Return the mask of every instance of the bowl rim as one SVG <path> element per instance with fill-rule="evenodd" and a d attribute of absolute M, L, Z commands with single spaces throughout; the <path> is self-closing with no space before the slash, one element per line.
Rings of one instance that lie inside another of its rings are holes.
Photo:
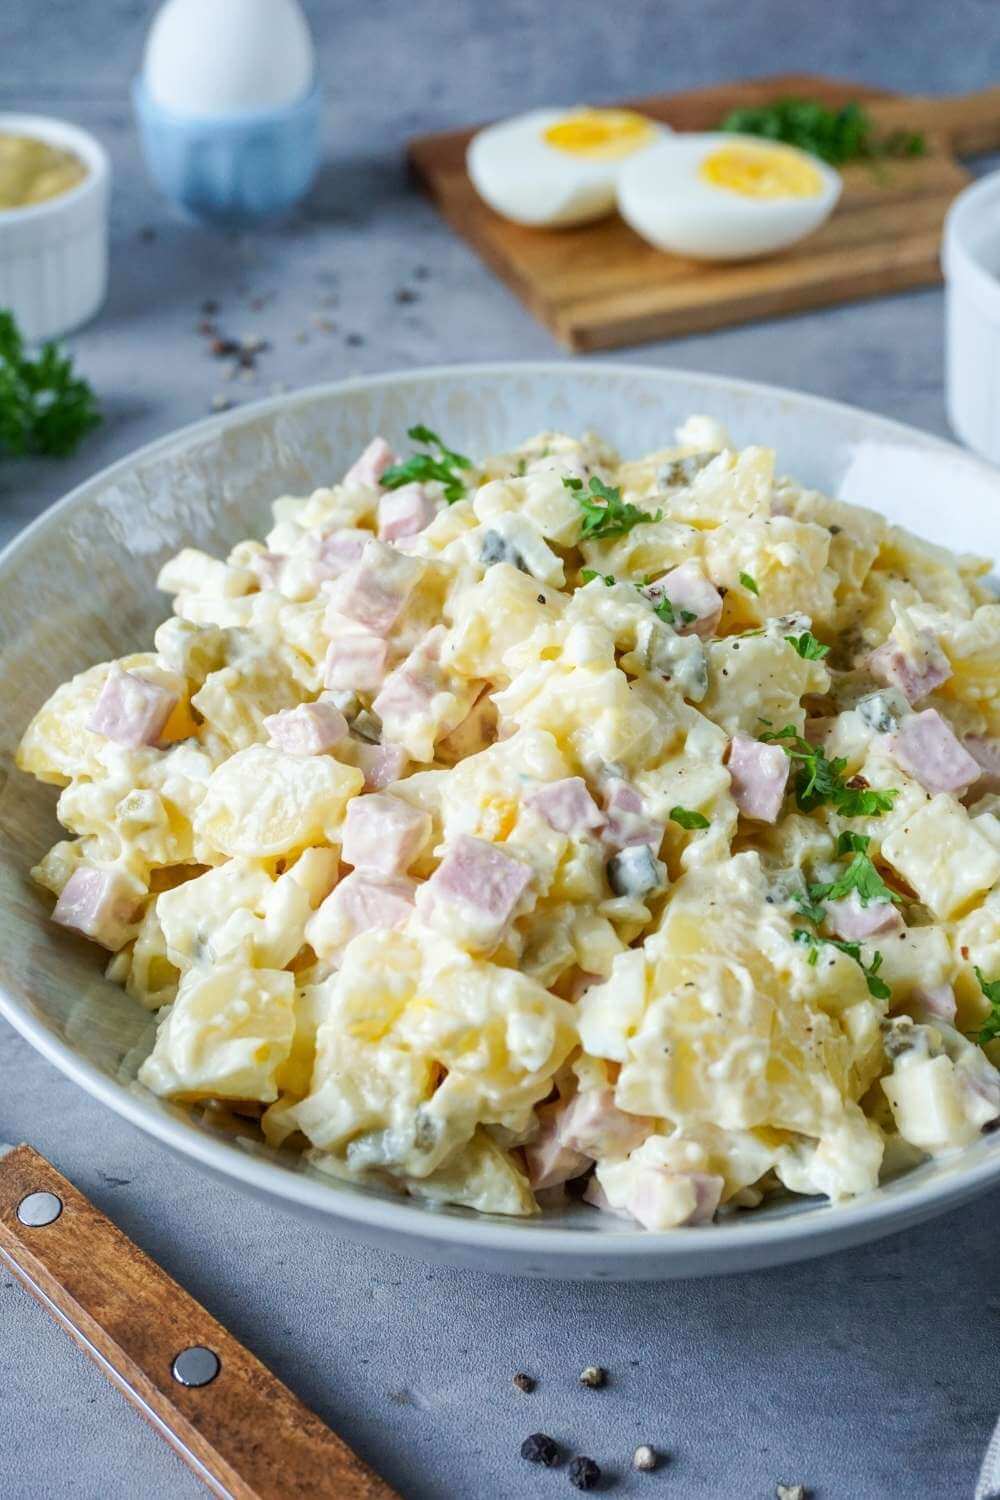
<path fill-rule="evenodd" d="M 56 117 L 18 111 L 0 111 L 0 130 L 34 137 L 48 144 L 63 146 L 80 157 L 86 168 L 85 176 L 70 189 L 38 203 L 0 210 L 0 237 L 9 226 L 58 217 L 89 196 L 102 192 L 110 177 L 111 169 L 108 153 L 97 137 L 84 128 Z"/>
<path fill-rule="evenodd" d="M 843 1204 L 816 1204 L 818 1211 L 774 1218 L 747 1216 L 737 1221 L 685 1229 L 682 1235 L 623 1229 L 605 1235 L 469 1213 L 448 1213 L 420 1200 L 337 1191 L 338 1181 L 294 1171 L 229 1141 L 203 1133 L 121 1084 L 59 1038 L 28 1006 L 12 996 L 0 972 L 0 1013 L 27 1042 L 58 1070 L 135 1127 L 217 1175 L 289 1207 L 303 1208 L 335 1229 L 352 1225 L 415 1248 L 433 1242 L 440 1250 L 509 1254 L 508 1274 L 519 1274 L 528 1258 L 559 1258 L 558 1276 L 580 1277 L 588 1260 L 617 1262 L 624 1278 L 635 1274 L 635 1265 L 646 1265 L 651 1278 L 693 1274 L 720 1274 L 737 1269 L 734 1257 L 745 1251 L 748 1267 L 818 1256 L 902 1228 L 957 1205 L 1000 1177 L 1000 1151 L 955 1172 L 954 1177 L 906 1186 L 906 1177 L 896 1180 L 892 1197 L 881 1188 Z M 599 361 L 587 365 L 553 360 L 451 363 L 326 382 L 284 393 L 188 424 L 149 442 L 84 480 L 15 535 L 0 553 L 0 582 L 29 540 L 100 485 L 174 447 L 225 432 L 273 412 L 361 389 L 458 377 L 531 375 L 558 378 L 589 370 L 608 378 L 662 379 L 668 385 L 682 380 L 693 387 L 746 396 L 790 401 L 873 424 L 887 437 L 951 453 L 1000 490 L 1000 473 L 991 465 L 940 437 L 846 403 L 765 383 L 675 368 Z M 689 1269 L 700 1256 L 704 1265 Z"/>

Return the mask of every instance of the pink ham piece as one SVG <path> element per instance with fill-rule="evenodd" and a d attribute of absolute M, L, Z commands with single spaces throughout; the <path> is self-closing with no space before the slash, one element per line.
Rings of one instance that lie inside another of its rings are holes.
<path fill-rule="evenodd" d="M 318 701 L 301 705 L 264 718 L 263 723 L 272 746 L 290 755 L 307 756 L 327 753 L 348 735 L 348 726 L 343 714 L 331 703 Z"/>
<path fill-rule="evenodd" d="M 1000 792 L 1000 740 L 990 737 L 967 735 L 962 742 L 965 749 L 976 761 L 980 768 L 980 774 L 973 789 L 980 794 Z"/>
<path fill-rule="evenodd" d="M 282 570 L 287 559 L 285 555 L 264 551 L 251 558 L 249 566 L 251 571 L 257 576 L 261 588 L 272 588 L 277 587 L 280 580 Z"/>
<path fill-rule="evenodd" d="M 867 664 L 869 672 L 878 681 L 898 689 L 911 705 L 918 702 L 953 675 L 950 663 L 931 632 L 920 631 L 917 645 L 911 650 L 905 650 L 892 636 L 869 656 Z"/>
<path fill-rule="evenodd" d="M 612 1088 L 590 1088 L 578 1092 L 560 1113 L 556 1122 L 556 1129 L 560 1142 L 570 1149 L 596 1159 L 624 1157 L 644 1141 L 653 1129 L 653 1121 L 645 1117 L 625 1113 L 616 1106 Z"/>
<path fill-rule="evenodd" d="M 364 792 L 379 790 L 401 778 L 406 768 L 409 760 L 406 750 L 395 744 L 370 744 L 361 740 L 351 740 L 351 760 L 365 776 Z"/>
<path fill-rule="evenodd" d="M 176 694 L 141 676 L 114 665 L 108 675 L 87 724 L 89 729 L 127 747 L 137 748 L 156 744 L 172 711 L 178 702 Z"/>
<path fill-rule="evenodd" d="M 631 1216 L 625 1209 L 613 1207 L 601 1184 L 595 1175 L 591 1177 L 586 1186 L 582 1196 L 584 1201 L 603 1212 L 619 1218 L 631 1220 Z"/>
<path fill-rule="evenodd" d="M 318 929 L 335 934 L 337 950 L 341 950 L 359 933 L 379 928 L 392 929 L 404 924 L 413 911 L 416 882 L 402 876 L 389 877 L 355 871 L 343 878 L 324 900 L 312 919 Z"/>
<path fill-rule="evenodd" d="M 343 829 L 341 854 L 344 862 L 366 872 L 387 875 L 403 874 L 427 843 L 431 830 L 431 819 L 427 814 L 396 797 L 378 793 L 356 797 L 349 803 Z"/>
<path fill-rule="evenodd" d="M 441 674 L 438 665 L 441 645 L 447 632 L 445 626 L 441 625 L 433 628 L 389 676 L 372 706 L 375 713 L 384 720 L 395 720 L 396 724 L 425 714 L 439 688 Z"/>
<path fill-rule="evenodd" d="M 634 1187 L 628 1197 L 627 1209 L 644 1228 L 652 1230 L 704 1224 L 711 1221 L 718 1207 L 724 1187 L 724 1178 L 704 1173 L 673 1173 L 664 1168 L 649 1166 L 638 1172 Z M 685 1217 L 679 1220 L 675 1217 L 678 1188 L 689 1185 L 693 1195 L 693 1205 Z"/>
<path fill-rule="evenodd" d="M 526 804 L 536 810 L 553 829 L 564 834 L 581 836 L 604 825 L 605 819 L 592 797 L 583 778 L 576 776 L 555 781 L 528 794 L 524 799 Z"/>
<path fill-rule="evenodd" d="M 118 951 L 127 940 L 129 927 L 137 908 L 137 898 L 125 879 L 119 872 L 80 867 L 70 876 L 59 897 L 52 914 L 53 920 L 96 941 L 112 951 Z"/>
<path fill-rule="evenodd" d="M 351 632 L 336 636 L 329 645 L 324 666 L 324 686 L 329 689 L 376 692 L 384 681 L 389 647 L 382 637 L 368 632 Z"/>
<path fill-rule="evenodd" d="M 624 780 L 614 779 L 607 784 L 603 796 L 606 825 L 601 836 L 610 848 L 618 850 L 634 845 L 649 844 L 655 855 L 663 839 L 664 824 L 645 816 L 643 799 L 634 787 Z"/>
<path fill-rule="evenodd" d="M 315 574 L 321 580 L 339 577 L 360 559 L 368 542 L 372 540 L 372 533 L 363 529 L 341 528 L 330 532 L 320 538 L 315 561 Z"/>
<path fill-rule="evenodd" d="M 961 793 L 978 780 L 982 770 L 979 763 L 958 740 L 946 720 L 934 709 L 928 709 L 903 720 L 898 730 L 886 738 L 889 752 L 904 771 L 908 772 L 930 793 Z"/>
<path fill-rule="evenodd" d="M 424 564 L 418 560 L 406 557 L 399 550 L 373 538 L 367 542 L 361 557 L 333 585 L 330 592 L 330 613 L 347 617 L 371 632 L 383 636 L 387 634 L 401 613 L 410 594 L 424 570 Z M 336 620 L 328 620 L 332 634 L 336 634 Z"/>
<path fill-rule="evenodd" d="M 343 482 L 347 486 L 356 486 L 363 485 L 379 489 L 382 476 L 388 468 L 398 462 L 398 458 L 383 437 L 375 436 L 346 473 Z"/>
<path fill-rule="evenodd" d="M 392 491 L 385 492 L 379 502 L 377 513 L 378 535 L 381 540 L 391 542 L 416 535 L 425 529 L 435 517 L 437 508 L 420 483 L 411 483 Z"/>
<path fill-rule="evenodd" d="M 718 590 L 704 574 L 696 562 L 689 560 L 656 580 L 642 591 L 655 605 L 665 596 L 676 611 L 676 629 L 680 634 L 695 633 L 704 640 L 713 634 L 721 616 L 723 600 Z M 681 611 L 692 614 L 695 619 L 684 622 Z"/>
<path fill-rule="evenodd" d="M 533 874 L 529 867 L 497 845 L 463 833 L 451 844 L 436 871 L 420 889 L 417 904 L 422 913 L 435 922 L 450 926 L 456 917 L 469 929 L 472 941 L 482 949 L 495 947 L 530 881 Z"/>
<path fill-rule="evenodd" d="M 907 1010 L 914 1020 L 924 1023 L 944 1022 L 949 1025 L 954 1025 L 957 1011 L 956 999 L 951 985 L 943 984 L 935 986 L 914 988 L 908 1003 Z"/>
<path fill-rule="evenodd" d="M 546 1107 L 538 1111 L 541 1122 L 541 1129 L 536 1139 L 523 1149 L 530 1183 L 535 1192 L 558 1186 L 583 1174 L 592 1164 L 592 1157 L 564 1145 L 558 1134 L 558 1108 Z"/>
<path fill-rule="evenodd" d="M 741 814 L 757 821 L 775 823 L 780 814 L 789 775 L 790 762 L 785 752 L 779 745 L 764 744 L 738 733 L 731 741 L 728 766 L 731 782 L 731 793 Z"/>
<path fill-rule="evenodd" d="M 825 902 L 826 924 L 836 937 L 853 942 L 861 942 L 873 937 L 901 931 L 904 923 L 895 905 L 890 902 L 872 902 L 863 906 L 856 890 L 852 891 L 847 898 Z"/>

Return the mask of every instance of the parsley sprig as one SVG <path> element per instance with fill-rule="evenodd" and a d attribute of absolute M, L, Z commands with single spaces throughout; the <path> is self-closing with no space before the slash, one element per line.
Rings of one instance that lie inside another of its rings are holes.
<path fill-rule="evenodd" d="M 673 605 L 668 596 L 664 595 L 654 606 L 654 613 L 663 621 L 671 626 L 686 625 L 698 618 L 694 612 Z"/>
<path fill-rule="evenodd" d="M 979 966 L 974 966 L 974 971 L 981 990 L 991 1007 L 990 1014 L 985 1018 L 976 1039 L 980 1047 L 1000 1036 L 1000 979 L 988 981 Z"/>
<path fill-rule="evenodd" d="M 891 989 L 884 979 L 878 977 L 884 956 L 878 951 L 874 952 L 871 962 L 866 964 L 859 943 L 823 937 L 803 929 L 795 929 L 792 935 L 794 941 L 809 946 L 808 963 L 814 967 L 818 961 L 820 950 L 823 946 L 833 947 L 854 960 L 863 972 L 869 992 L 873 997 L 885 1000 L 891 999 Z"/>
<path fill-rule="evenodd" d="M 822 660 L 828 653 L 830 648 L 822 643 L 808 630 L 798 636 L 788 635 L 784 637 L 785 641 L 791 645 L 800 657 L 806 660 Z"/>
<path fill-rule="evenodd" d="M 458 471 L 471 469 L 472 463 L 469 458 L 448 448 L 437 434 L 421 423 L 406 430 L 411 441 L 422 443 L 433 451 L 413 454 L 410 458 L 387 468 L 379 480 L 383 488 L 394 490 L 408 483 L 436 481 L 442 484 L 444 496 L 449 505 L 466 497 L 466 487 Z"/>
<path fill-rule="evenodd" d="M 725 131 L 754 135 L 796 146 L 836 166 L 855 159 L 878 161 L 888 157 L 901 158 L 925 155 L 927 149 L 925 135 L 916 131 L 895 130 L 881 136 L 876 135 L 870 115 L 855 100 L 835 111 L 813 100 L 792 97 L 778 98 L 767 105 L 732 110 L 723 120 L 720 128 Z"/>
<path fill-rule="evenodd" d="M 710 825 L 709 819 L 697 811 L 687 809 L 682 806 L 678 805 L 672 808 L 669 813 L 669 819 L 686 830 L 707 829 Z"/>
<path fill-rule="evenodd" d="M 662 519 L 662 509 L 653 514 L 643 511 L 631 503 L 622 501 L 620 487 L 607 486 L 598 476 L 590 476 L 588 491 L 584 491 L 582 480 L 576 477 L 564 477 L 562 483 L 574 493 L 583 513 L 583 522 L 580 540 L 601 540 L 626 534 L 637 524 L 657 522 Z"/>
<path fill-rule="evenodd" d="M 102 421 L 93 390 L 86 381 L 73 375 L 72 359 L 53 342 L 44 344 L 36 360 L 26 357 L 23 340 L 12 313 L 0 309 L 0 454 L 68 457 L 84 436 Z"/>
<path fill-rule="evenodd" d="M 840 834 L 837 849 L 838 854 L 852 853 L 853 857 L 840 877 L 833 882 L 823 885 L 810 885 L 808 894 L 813 902 L 846 898 L 853 892 L 857 892 L 861 905 L 890 902 L 898 904 L 903 899 L 886 885 L 867 852 L 870 842 L 867 836 L 845 831 Z"/>
<path fill-rule="evenodd" d="M 799 763 L 795 781 L 796 802 L 803 813 L 829 802 L 837 812 L 846 817 L 879 816 L 891 810 L 899 793 L 897 789 L 880 790 L 848 786 L 843 776 L 847 763 L 841 756 L 829 761 L 822 746 L 813 745 L 800 736 L 794 726 L 789 724 L 776 731 L 770 730 L 759 737 L 763 742 L 779 743 L 792 761 Z"/>
<path fill-rule="evenodd" d="M 759 596 L 759 586 L 756 580 L 753 576 L 746 572 L 741 571 L 738 576 L 740 584 L 749 592 L 755 596 Z"/>
<path fill-rule="evenodd" d="M 606 587 L 612 587 L 616 581 L 614 575 L 602 575 L 595 569 L 583 568 L 580 575 L 584 585 L 597 578 L 601 578 Z"/>

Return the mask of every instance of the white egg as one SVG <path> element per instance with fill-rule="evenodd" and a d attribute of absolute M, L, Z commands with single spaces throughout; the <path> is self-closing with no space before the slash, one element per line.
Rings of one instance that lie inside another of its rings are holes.
<path fill-rule="evenodd" d="M 310 31 L 298 0 L 167 0 L 156 16 L 147 39 L 144 62 L 145 83 L 155 103 L 177 114 L 208 117 L 279 108 L 295 103 L 308 93 L 313 83 L 315 60 Z"/>
<path fill-rule="evenodd" d="M 831 214 L 842 188 L 841 176 L 820 160 L 798 149 L 754 137 L 725 133 L 675 135 L 626 163 L 618 182 L 618 206 L 623 217 L 638 234 L 658 248 L 695 259 L 736 260 L 760 256 L 782 249 L 814 231 Z"/>
<path fill-rule="evenodd" d="M 625 163 L 641 156 L 668 133 L 667 127 L 626 109 L 542 109 L 490 126 L 473 137 L 467 152 L 467 170 L 478 193 L 496 212 L 524 226 L 555 227 L 584 223 L 608 214 L 614 207 L 617 178 Z"/>

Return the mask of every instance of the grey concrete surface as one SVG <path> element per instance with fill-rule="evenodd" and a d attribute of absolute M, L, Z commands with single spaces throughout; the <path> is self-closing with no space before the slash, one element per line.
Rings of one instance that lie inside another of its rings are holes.
<path fill-rule="evenodd" d="M 996 1273 L 1000 1194 L 882 1244 L 793 1268 L 717 1281 L 642 1287 L 535 1285 L 442 1271 L 342 1244 L 204 1178 L 101 1110 L 0 1025 L 0 1139 L 30 1139 L 387 1475 L 407 1500 L 523 1500 L 569 1492 L 565 1471 L 536 1471 L 517 1457 L 521 1438 L 541 1428 L 605 1465 L 621 1495 L 710 1500 L 772 1496 L 776 1480 L 806 1482 L 818 1500 L 968 1497 L 1000 1396 L 1000 1289 Z M 452 360 L 562 355 L 405 182 L 400 149 L 407 134 L 551 101 L 598 100 L 746 74 L 805 68 L 902 88 L 954 90 L 992 83 L 1000 69 L 1000 28 L 995 0 L 842 0 L 836 7 L 813 0 L 633 0 L 613 6 L 582 0 L 348 4 L 308 0 L 328 92 L 329 163 L 309 207 L 284 229 L 231 241 L 185 224 L 155 197 L 142 171 L 126 95 L 152 5 L 131 0 L 5 0 L 0 9 L 0 107 L 58 112 L 95 130 L 110 148 L 116 172 L 111 295 L 102 316 L 71 342 L 104 401 L 107 423 L 70 462 L 0 465 L 0 536 L 3 540 L 75 483 L 138 445 L 205 414 L 218 391 L 249 401 L 279 383 L 298 385 L 348 374 Z M 178 1500 L 202 1492 L 177 1461 L 9 1277 L 0 1275 L 0 1494 L 7 1500 Z M 757 378 L 845 399 L 943 433 L 941 294 L 932 291 L 630 351 L 616 357 Z M 194 331 L 204 299 L 218 300 L 225 330 L 270 339 L 254 384 L 228 383 Z M 645 1439 L 673 1455 L 655 1475 L 629 1474 L 629 1453 Z M 581 1390 L 575 1376 L 590 1361 L 612 1370 L 606 1391 Z M 520 1367 L 540 1378 L 533 1396 L 513 1391 L 509 1377 Z M 417 301 L 397 303 L 400 287 L 416 290 Z"/>

